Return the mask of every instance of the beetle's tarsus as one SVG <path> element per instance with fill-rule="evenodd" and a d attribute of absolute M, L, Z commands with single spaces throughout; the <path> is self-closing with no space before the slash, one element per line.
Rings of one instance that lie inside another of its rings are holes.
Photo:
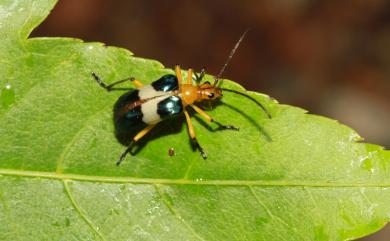
<path fill-rule="evenodd" d="M 101 78 L 94 72 L 91 72 L 91 74 L 94 78 L 97 83 L 103 88 L 107 90 L 108 92 L 112 90 L 111 87 L 112 86 L 109 86 L 103 82 Z"/>
<path fill-rule="evenodd" d="M 113 86 L 117 86 L 115 85 L 128 81 L 135 83 L 133 82 L 137 80 L 133 77 L 128 77 L 128 78 L 117 81 L 110 84 L 109 85 L 103 82 L 103 81 L 95 72 L 91 72 L 91 74 L 100 87 L 104 88 L 107 92 L 118 90 L 119 91 L 126 91 L 133 89 L 131 88 L 117 88 Z M 142 83 L 138 81 L 136 84 L 137 85 L 142 85 Z"/>
<path fill-rule="evenodd" d="M 106 88 L 107 86 L 95 72 L 91 72 L 91 74 L 94 78 L 95 80 L 101 87 Z"/>
<path fill-rule="evenodd" d="M 241 129 L 238 127 L 236 127 L 232 125 L 224 125 L 214 120 L 211 121 L 215 123 L 218 125 L 218 130 L 231 130 L 238 131 Z"/>
<path fill-rule="evenodd" d="M 217 128 L 220 130 L 230 130 L 239 131 L 240 129 L 241 128 L 230 125 L 222 125 Z"/>
<path fill-rule="evenodd" d="M 207 154 L 203 151 L 205 150 L 201 149 L 199 150 L 201 155 L 204 160 L 208 159 L 207 158 Z"/>
<path fill-rule="evenodd" d="M 207 155 L 203 148 L 201 147 L 196 138 L 193 138 L 192 140 L 195 146 L 199 151 L 202 157 L 202 158 L 206 160 L 207 159 Z"/>
<path fill-rule="evenodd" d="M 119 159 L 116 163 L 117 166 L 119 166 L 125 158 L 127 156 L 128 152 L 127 150 L 123 153 L 122 153 Z"/>
<path fill-rule="evenodd" d="M 194 74 L 195 80 L 197 83 L 201 82 L 204 77 L 206 72 L 206 68 L 204 67 L 200 70 L 202 71 L 198 74 L 195 72 Z"/>
<path fill-rule="evenodd" d="M 135 142 L 133 141 L 131 141 L 131 142 L 128 146 L 126 150 L 122 153 L 119 159 L 116 163 L 117 166 L 119 166 L 125 158 L 129 152 L 131 155 L 131 150 Z"/>

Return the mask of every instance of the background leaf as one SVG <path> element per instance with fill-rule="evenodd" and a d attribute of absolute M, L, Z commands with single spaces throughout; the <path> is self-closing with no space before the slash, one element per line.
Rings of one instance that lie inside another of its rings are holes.
<path fill-rule="evenodd" d="M 67 38 L 41 38 L 27 39 L 29 33 L 46 17 L 56 1 L 1 0 L 0 5 L 0 175 L 0 240 L 247 240 L 345 240 L 360 237 L 380 229 L 390 218 L 390 154 L 378 146 L 359 143 L 360 137 L 352 130 L 332 120 L 307 114 L 301 109 L 276 103 L 264 95 L 251 93 L 273 113 L 270 121 L 262 111 L 246 99 L 226 93 L 221 103 L 209 113 L 219 121 L 242 127 L 240 132 L 210 132 L 205 124 L 195 114 L 194 125 L 200 142 L 210 155 L 206 162 L 191 148 L 182 118 L 170 120 L 154 130 L 137 156 L 128 158 L 118 169 L 114 162 L 125 148 L 114 138 L 111 117 L 112 105 L 121 93 L 107 93 L 96 85 L 90 74 L 91 70 L 98 73 L 107 83 L 130 75 L 148 83 L 167 73 L 173 73 L 158 62 L 134 57 L 127 50 L 104 46 L 100 43 L 84 43 L 80 40 Z M 243 90 L 236 83 L 225 81 L 224 86 Z M 172 146 L 177 154 L 171 158 L 167 152 Z"/>

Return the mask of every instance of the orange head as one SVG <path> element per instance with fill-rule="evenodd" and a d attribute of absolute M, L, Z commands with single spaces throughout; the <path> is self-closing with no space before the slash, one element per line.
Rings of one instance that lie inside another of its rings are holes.
<path fill-rule="evenodd" d="M 199 100 L 214 100 L 222 97 L 222 89 L 221 89 L 210 84 L 210 82 L 203 82 L 199 87 L 200 91 L 200 95 L 201 99 Z"/>

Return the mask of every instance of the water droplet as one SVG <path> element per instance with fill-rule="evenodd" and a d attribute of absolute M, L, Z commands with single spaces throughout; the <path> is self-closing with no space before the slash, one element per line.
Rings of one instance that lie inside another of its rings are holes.
<path fill-rule="evenodd" d="M 3 88 L 1 88 L 0 97 L 0 105 L 5 108 L 7 108 L 11 105 L 15 103 L 15 94 L 14 89 L 11 84 L 8 83 L 7 82 Z"/>
<path fill-rule="evenodd" d="M 197 182 L 202 182 L 204 180 L 202 178 L 198 178 L 194 180 Z"/>
<path fill-rule="evenodd" d="M 91 45 L 87 47 L 89 51 L 90 50 L 91 50 L 95 47 Z"/>

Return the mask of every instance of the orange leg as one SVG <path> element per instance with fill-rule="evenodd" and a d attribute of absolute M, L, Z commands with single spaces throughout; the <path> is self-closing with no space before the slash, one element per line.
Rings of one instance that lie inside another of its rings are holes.
<path fill-rule="evenodd" d="M 209 122 L 213 122 L 215 123 L 219 126 L 218 129 L 225 130 L 234 130 L 238 131 L 240 129 L 237 127 L 235 127 L 231 125 L 223 125 L 220 123 L 216 121 L 210 116 L 200 108 L 197 106 L 193 104 L 190 106 L 207 121 Z"/>
<path fill-rule="evenodd" d="M 152 128 L 156 126 L 157 125 L 150 125 L 148 126 L 142 130 L 134 137 L 133 138 L 131 142 L 128 146 L 126 150 L 121 155 L 119 159 L 116 163 L 116 165 L 120 165 L 120 164 L 124 159 L 128 153 L 130 153 L 132 148 L 136 142 L 146 135 Z"/>
<path fill-rule="evenodd" d="M 213 120 L 211 116 L 210 116 L 200 108 L 197 106 L 193 104 L 192 103 L 191 107 L 206 120 L 209 122 L 213 122 Z"/>
<path fill-rule="evenodd" d="M 153 125 L 149 125 L 138 133 L 133 139 L 134 142 L 136 142 L 146 135 L 154 126 L 155 128 L 155 124 Z"/>
<path fill-rule="evenodd" d="M 192 80 L 193 72 L 191 68 L 189 70 L 188 68 L 187 75 L 187 84 L 192 84 Z"/>
<path fill-rule="evenodd" d="M 144 86 L 141 81 L 134 79 L 133 78 L 132 82 L 135 86 L 138 90 L 139 89 Z"/>
<path fill-rule="evenodd" d="M 184 110 L 184 112 L 186 119 L 188 127 L 190 138 L 191 136 L 191 141 L 193 142 L 203 158 L 203 159 L 207 159 L 207 155 L 204 151 L 203 149 L 199 144 L 196 138 L 195 132 L 189 115 L 187 111 L 188 110 Z"/>
<path fill-rule="evenodd" d="M 183 81 L 181 69 L 179 65 L 176 65 L 175 67 L 175 71 L 178 81 L 179 85 L 183 84 Z"/>

